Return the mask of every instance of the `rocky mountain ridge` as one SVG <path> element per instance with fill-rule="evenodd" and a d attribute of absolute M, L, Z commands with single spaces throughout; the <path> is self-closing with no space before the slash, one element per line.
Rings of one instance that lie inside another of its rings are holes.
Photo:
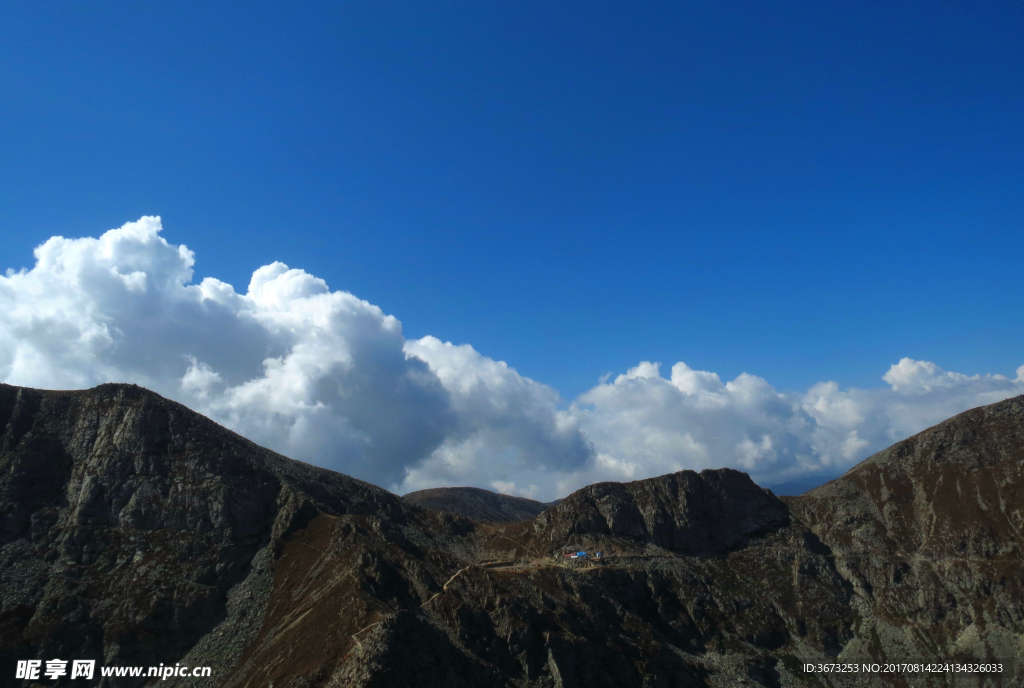
<path fill-rule="evenodd" d="M 1021 566 L 1024 540 L 1024 396 L 973 409 L 896 444 L 859 464 L 840 479 L 788 501 L 793 512 L 834 552 L 840 572 L 856 591 L 856 599 L 875 616 L 878 641 L 911 656 L 929 646 L 945 648 L 944 653 L 981 655 L 990 659 L 1023 656 L 1021 629 L 1024 618 L 1024 579 Z M 908 627 L 920 636 L 916 642 L 906 637 Z"/>
<path fill-rule="evenodd" d="M 11 678 L 16 659 L 93 658 L 103 665 L 189 664 L 215 667 L 215 679 L 171 679 L 166 686 L 559 686 L 795 686 L 952 685 L 946 676 L 809 675 L 800 670 L 804 662 L 931 657 L 1012 658 L 1020 655 L 1024 630 L 1020 527 L 1024 519 L 1020 480 L 1024 459 L 1024 396 L 964 413 L 870 458 L 842 478 L 801 497 L 779 499 L 736 470 L 688 471 L 632 483 L 589 485 L 528 522 L 490 523 L 424 508 L 366 483 L 278 456 L 177 404 L 138 387 L 112 384 L 77 392 L 46 392 L 0 385 L 0 685 L 31 685 Z M 564 559 L 567 548 L 605 552 L 601 561 Z M 136 687 L 146 679 L 106 678 L 92 684 Z M 1013 672 L 985 685 L 1016 685 L 1024 666 Z"/>

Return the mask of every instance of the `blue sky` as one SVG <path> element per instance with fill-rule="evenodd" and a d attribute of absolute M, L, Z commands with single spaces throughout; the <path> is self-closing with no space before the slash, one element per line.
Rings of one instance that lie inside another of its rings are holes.
<path fill-rule="evenodd" d="M 684 362 L 730 380 L 747 371 L 788 392 L 833 379 L 842 387 L 877 388 L 887 368 L 906 356 L 966 374 L 1013 374 L 1024 361 L 1024 136 L 1024 11 L 1019 3 L 890 2 L 809 2 L 621 3 L 5 3 L 0 10 L 0 267 L 31 268 L 33 248 L 54 235 L 86 238 L 146 215 L 161 215 L 165 240 L 196 252 L 196 277 L 214 276 L 244 291 L 255 268 L 280 260 L 381 307 L 401 320 L 405 336 L 463 343 L 574 400 L 607 373 L 619 374 L 643 361 Z"/>
<path fill-rule="evenodd" d="M 175 3 L 5 4 L 0 25 L 0 156 L 0 212 L 7 265 L 29 265 L 31 248 L 53 234 L 88 235 L 149 213 L 162 215 L 170 235 L 201 255 L 198 271 L 244 285 L 254 267 L 276 259 L 307 270 L 400 316 L 408 333 L 466 342 L 571 395 L 641 359 L 688 362 L 729 375 L 749 370 L 791 388 L 824 378 L 866 386 L 899 356 L 912 355 L 971 372 L 1014 370 L 1021 356 L 1024 231 L 1024 46 L 1020 3 L 643 3 L 489 4 L 351 3 Z"/>

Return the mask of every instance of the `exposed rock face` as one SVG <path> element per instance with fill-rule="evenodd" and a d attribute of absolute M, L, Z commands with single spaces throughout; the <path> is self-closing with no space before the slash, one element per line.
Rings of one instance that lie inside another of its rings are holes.
<path fill-rule="evenodd" d="M 530 520 L 548 508 L 547 504 L 525 498 L 495 493 L 484 489 L 468 487 L 446 487 L 422 490 L 405 494 L 403 499 L 429 509 L 453 512 L 478 521 L 491 522 L 516 522 Z"/>
<path fill-rule="evenodd" d="M 780 500 L 735 470 L 684 472 L 628 484 L 598 484 L 577 492 L 529 522 L 484 523 L 446 512 L 425 509 L 374 486 L 278 456 L 165 399 L 134 386 L 107 385 L 83 392 L 45 392 L 0 386 L 0 685 L 30 685 L 13 680 L 15 659 L 95 658 L 103 665 L 209 664 L 215 677 L 151 682 L 183 686 L 368 687 L 785 686 L 951 685 L 944 673 L 914 678 L 802 674 L 801 663 L 825 659 L 1004 658 L 1021 654 L 1024 606 L 1020 532 L 1023 520 L 1024 397 L 968 412 L 872 457 L 843 478 L 799 498 Z M 601 562 L 563 559 L 565 549 L 604 552 Z M 146 679 L 107 679 L 103 685 L 140 686 Z M 1021 666 L 1001 684 L 1018 685 Z"/>
<path fill-rule="evenodd" d="M 876 641 L 905 656 L 966 655 L 995 658 L 1021 656 L 1024 621 L 1024 569 L 1022 565 L 1024 513 L 1024 396 L 971 410 L 894 445 L 858 465 L 841 478 L 789 501 L 794 512 L 834 551 L 840 572 L 856 589 L 858 606 L 870 615 Z M 870 633 L 856 640 L 866 654 L 870 649 Z"/>
<path fill-rule="evenodd" d="M 775 530 L 789 523 L 789 513 L 786 505 L 769 492 L 757 486 L 746 474 L 730 469 L 719 469 L 700 472 L 686 471 L 631 483 L 599 483 L 581 489 L 538 518 L 534 525 L 535 532 L 553 543 L 561 543 L 574 536 L 608 535 L 632 538 L 684 554 L 703 554 L 722 553 L 744 544 L 753 536 Z"/>
<path fill-rule="evenodd" d="M 225 616 L 228 593 L 251 573 L 255 555 L 275 545 L 318 513 L 368 513 L 397 524 L 405 522 L 406 509 L 398 498 L 372 485 L 275 455 L 179 405 L 134 386 L 106 385 L 84 392 L 43 392 L 0 385 L 0 659 L 6 667 L 0 681 L 10 680 L 12 660 L 23 656 L 97 658 L 109 664 L 134 665 L 168 663 L 180 657 Z"/>

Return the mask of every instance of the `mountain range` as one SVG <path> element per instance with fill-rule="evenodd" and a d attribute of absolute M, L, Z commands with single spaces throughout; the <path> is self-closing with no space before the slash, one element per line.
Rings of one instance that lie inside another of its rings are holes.
<path fill-rule="evenodd" d="M 500 687 L 519 688 L 738 686 L 876 686 L 1021 685 L 1024 618 L 1021 529 L 1024 525 L 1024 396 L 965 412 L 874 455 L 834 481 L 798 497 L 779 498 L 734 469 L 686 471 L 635 482 L 591 484 L 551 506 L 466 489 L 398 496 L 357 479 L 282 457 L 165 398 L 133 385 L 109 384 L 83 391 L 57 392 L 0 385 L 0 685 L 56 685 L 14 678 L 18 659 L 95 659 L 101 666 L 209 665 L 213 678 L 102 678 L 67 685 L 253 687 Z M 857 666 L 924 660 L 1003 663 L 1003 674 L 982 676 L 941 672 L 805 672 L 805 665 Z"/>

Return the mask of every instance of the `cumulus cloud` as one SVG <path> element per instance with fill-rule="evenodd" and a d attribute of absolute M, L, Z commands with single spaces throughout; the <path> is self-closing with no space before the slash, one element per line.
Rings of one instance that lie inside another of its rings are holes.
<path fill-rule="evenodd" d="M 1001 375 L 965 375 L 945 371 L 933 363 L 903 358 L 882 377 L 890 386 L 871 390 L 841 389 L 836 382 L 822 382 L 799 394 L 779 392 L 763 379 L 746 373 L 724 384 L 715 373 L 694 370 L 683 363 L 675 363 L 667 380 L 656 363 L 644 362 L 610 382 L 605 381 L 577 398 L 571 410 L 605 462 L 604 468 L 566 483 L 584 481 L 603 475 L 613 479 L 631 479 L 688 468 L 697 469 L 730 466 L 746 471 L 763 484 L 775 484 L 815 475 L 833 476 L 875 452 L 966 409 L 1024 393 L 1024 366 L 1013 380 Z"/>
<path fill-rule="evenodd" d="M 482 484 L 503 492 L 532 496 L 546 496 L 540 484 L 550 482 L 551 476 L 582 470 L 593 457 L 593 448 L 580 429 L 578 419 L 572 414 L 559 409 L 560 396 L 551 388 L 522 376 L 505 363 L 485 357 L 468 345 L 457 346 L 428 336 L 418 340 L 406 341 L 406 354 L 427 363 L 445 388 L 458 422 L 446 439 L 424 463 L 409 468 L 404 485 L 410 489 L 434 486 L 440 483 L 449 485 Z"/>
<path fill-rule="evenodd" d="M 522 376 L 505 363 L 488 358 L 467 344 L 455 345 L 430 337 L 405 340 L 399 320 L 349 293 L 333 290 L 321 279 L 278 262 L 256 269 L 244 294 L 214 277 L 193 284 L 194 253 L 164 240 L 159 217 L 146 217 L 94 238 L 52 238 L 35 250 L 35 266 L 0 276 L 0 381 L 47 388 L 81 388 L 108 381 L 136 382 L 186 404 L 262 444 L 293 457 L 339 470 L 401 492 L 440 485 L 473 485 L 548 500 L 593 481 L 636 479 L 687 468 L 731 466 L 747 471 L 764 483 L 839 472 L 875 451 L 964 409 L 1024 393 L 1024 365 L 1015 377 L 950 373 L 927 361 L 900 360 L 883 377 L 888 386 L 870 390 L 842 389 L 834 382 L 822 382 L 799 394 L 778 392 L 766 380 L 747 373 L 725 383 L 715 374 L 676 363 L 665 378 L 658 363 L 644 362 L 566 403 L 553 388 Z"/>

